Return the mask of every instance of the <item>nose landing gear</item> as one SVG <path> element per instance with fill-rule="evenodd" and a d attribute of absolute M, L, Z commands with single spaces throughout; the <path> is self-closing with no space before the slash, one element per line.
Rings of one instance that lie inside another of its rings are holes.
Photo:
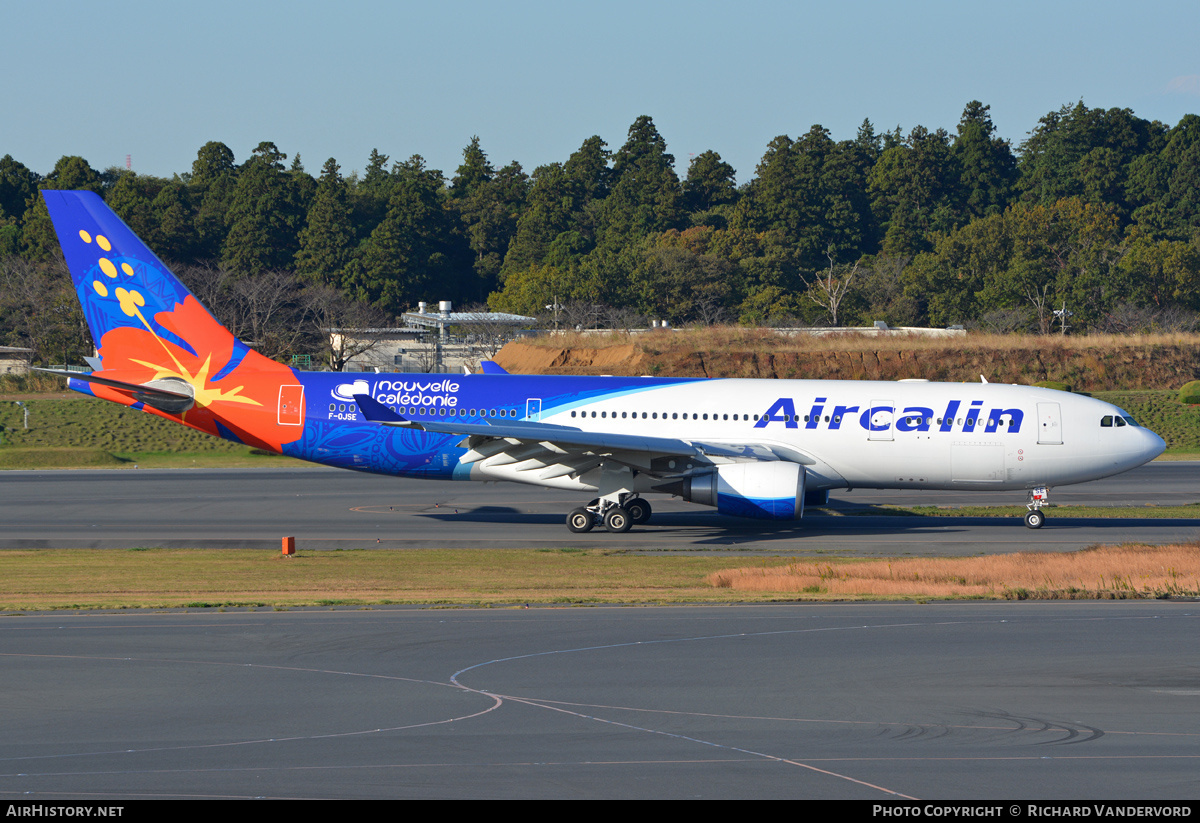
<path fill-rule="evenodd" d="M 1024 518 L 1026 527 L 1032 529 L 1040 529 L 1047 519 L 1040 509 L 1048 500 L 1048 487 L 1037 487 L 1030 490 L 1027 505 L 1028 510 Z"/>

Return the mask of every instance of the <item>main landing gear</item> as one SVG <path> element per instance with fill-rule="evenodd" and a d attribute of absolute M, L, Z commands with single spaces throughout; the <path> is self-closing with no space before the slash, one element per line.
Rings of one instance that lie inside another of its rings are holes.
<path fill-rule="evenodd" d="M 1037 487 L 1030 490 L 1027 505 L 1028 510 L 1024 518 L 1025 526 L 1031 529 L 1040 529 L 1047 519 L 1040 509 L 1048 500 L 1048 487 Z"/>
<path fill-rule="evenodd" d="M 598 498 L 591 501 L 587 506 L 576 508 L 569 513 L 566 520 L 569 530 L 575 533 L 583 533 L 591 530 L 597 525 L 601 524 L 611 533 L 622 533 L 627 531 L 635 524 L 641 525 L 650 519 L 652 512 L 649 502 L 639 497 L 629 494 L 621 494 L 616 501 L 606 498 Z"/>

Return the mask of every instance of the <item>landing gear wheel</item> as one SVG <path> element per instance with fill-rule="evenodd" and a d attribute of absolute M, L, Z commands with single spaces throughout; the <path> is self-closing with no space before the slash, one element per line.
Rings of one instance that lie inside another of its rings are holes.
<path fill-rule="evenodd" d="M 1039 510 L 1029 510 L 1024 518 L 1026 527 L 1033 529 L 1039 529 L 1044 525 L 1046 518 Z"/>
<path fill-rule="evenodd" d="M 604 516 L 604 523 L 605 527 L 609 532 L 616 533 L 622 533 L 628 531 L 632 525 L 632 519 L 629 512 L 623 508 L 618 506 L 614 506 L 607 511 Z"/>
<path fill-rule="evenodd" d="M 585 507 L 581 507 L 573 510 L 568 514 L 566 521 L 569 530 L 574 533 L 585 533 L 590 531 L 594 525 L 594 515 Z"/>
<path fill-rule="evenodd" d="M 628 513 L 633 523 L 639 525 L 646 523 L 651 518 L 652 510 L 650 504 L 645 500 L 640 498 L 636 498 L 627 502 L 624 507 Z"/>

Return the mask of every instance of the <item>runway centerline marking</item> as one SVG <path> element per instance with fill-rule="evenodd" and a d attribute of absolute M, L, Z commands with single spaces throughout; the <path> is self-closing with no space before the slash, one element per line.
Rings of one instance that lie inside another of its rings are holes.
<path fill-rule="evenodd" d="M 397 726 L 307 735 L 256 738 L 213 743 L 90 752 L 79 752 L 0 758 L 0 762 L 13 762 L 120 754 L 142 754 L 152 752 L 197 750 L 271 743 L 278 743 L 370 735 L 436 726 L 468 720 L 485 715 L 499 708 L 503 702 L 501 698 L 457 684 L 392 675 L 265 664 L 195 660 L 178 660 L 121 656 L 64 655 L 19 653 L 0 653 L 0 657 L 86 660 L 114 662 L 124 662 L 245 668 L 370 678 L 449 688 L 492 698 L 492 705 L 482 710 L 465 715 Z"/>
<path fill-rule="evenodd" d="M 818 627 L 644 640 L 535 652 L 482 662 L 459 670 L 451 676 L 450 682 L 460 686 L 459 677 L 471 671 L 495 664 L 539 657 L 649 645 L 782 635 L 861 630 L 966 625 L 999 625 L 1018 622 L 1008 618 L 991 618 L 983 620 L 958 620 Z M 530 697 L 502 694 L 479 688 L 483 694 L 567 714 L 595 722 L 618 726 L 645 733 L 662 735 L 703 745 L 735 751 L 752 756 L 786 763 L 868 787 L 891 795 L 908 799 L 919 799 L 900 792 L 843 774 L 819 768 L 809 763 L 680 734 L 631 724 L 574 711 L 564 707 L 569 705 L 584 706 L 588 704 L 576 704 Z M 916 726 L 922 728 L 976 728 L 999 731 L 1021 731 L 1020 727 L 996 727 L 948 726 L 944 724 L 912 724 L 882 723 L 878 721 L 825 721 L 832 722 Z M 1064 618 L 1068 622 L 1093 622 L 1107 620 L 1136 620 L 1159 619 L 1160 615 L 1127 615 L 1129 616 Z M 618 710 L 622 707 L 603 707 Z"/>

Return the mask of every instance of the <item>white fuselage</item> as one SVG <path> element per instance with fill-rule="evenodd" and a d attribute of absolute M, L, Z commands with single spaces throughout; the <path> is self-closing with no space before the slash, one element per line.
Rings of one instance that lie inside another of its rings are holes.
<path fill-rule="evenodd" d="M 540 422 L 620 435 L 676 438 L 775 451 L 779 457 L 805 464 L 811 488 L 1021 489 L 1085 482 L 1131 469 L 1162 453 L 1165 444 L 1154 432 L 1130 423 L 1128 414 L 1108 403 L 1081 395 L 1026 386 L 962 383 L 718 379 L 636 389 L 625 379 L 619 392 L 542 410 Z M 473 466 L 472 477 L 533 482 L 531 474 L 510 463 L 491 466 Z M 620 459 L 643 468 L 684 472 L 701 466 L 653 466 L 645 453 L 624 453 Z M 561 477 L 541 484 L 569 488 L 596 488 L 586 473 L 576 478 Z M 713 458 L 712 463 L 737 462 L 737 458 Z M 654 481 L 647 477 L 642 483 L 648 491 Z"/>

